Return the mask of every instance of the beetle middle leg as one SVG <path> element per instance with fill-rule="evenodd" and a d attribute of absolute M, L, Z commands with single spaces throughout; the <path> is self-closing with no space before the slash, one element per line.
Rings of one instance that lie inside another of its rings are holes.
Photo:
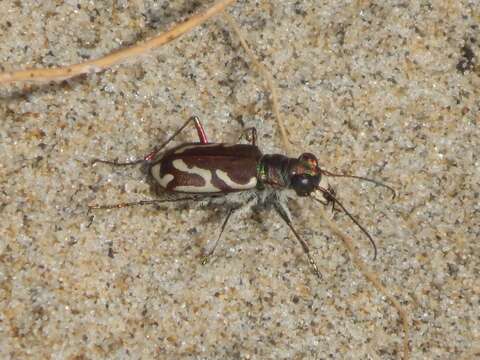
<path fill-rule="evenodd" d="M 239 139 L 239 141 L 243 138 L 245 138 L 251 145 L 256 146 L 257 144 L 257 131 L 255 127 L 250 127 L 243 130 L 241 135 Z"/>

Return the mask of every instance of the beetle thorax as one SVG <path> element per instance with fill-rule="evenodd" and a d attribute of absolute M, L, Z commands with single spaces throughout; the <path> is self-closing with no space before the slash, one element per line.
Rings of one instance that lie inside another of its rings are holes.
<path fill-rule="evenodd" d="M 269 185 L 273 187 L 282 188 L 288 188 L 290 185 L 289 169 L 291 166 L 291 162 L 297 160 L 278 154 L 267 154 L 262 157 L 258 165 L 257 174 L 257 178 L 262 184 Z"/>

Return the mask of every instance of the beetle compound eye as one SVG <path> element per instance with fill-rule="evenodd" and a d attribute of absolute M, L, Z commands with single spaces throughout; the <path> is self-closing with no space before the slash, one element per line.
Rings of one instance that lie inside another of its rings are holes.
<path fill-rule="evenodd" d="M 308 196 L 311 192 L 315 190 L 316 186 L 318 186 L 319 182 L 319 176 L 302 175 L 292 176 L 291 184 L 291 188 L 294 189 L 298 196 Z"/>

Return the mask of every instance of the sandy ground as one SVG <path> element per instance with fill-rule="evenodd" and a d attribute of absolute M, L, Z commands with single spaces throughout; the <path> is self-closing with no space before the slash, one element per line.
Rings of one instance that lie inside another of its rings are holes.
<path fill-rule="evenodd" d="M 224 214 L 218 210 L 183 209 L 176 206 L 131 208 L 87 214 L 87 205 L 140 200 L 153 196 L 140 169 L 89 165 L 93 157 L 127 160 L 143 156 L 172 133 L 193 113 L 202 119 L 212 142 L 236 142 L 244 125 L 258 128 L 260 148 L 266 153 L 283 152 L 267 89 L 226 22 L 220 17 L 144 57 L 101 73 L 57 84 L 0 86 L 0 356 L 5 359 L 35 358 L 78 359 L 112 358 L 227 359 L 395 359 L 401 356 L 402 332 L 397 313 L 354 267 L 342 242 L 330 233 L 318 213 L 318 205 L 308 199 L 290 201 L 296 227 L 309 243 L 324 276 L 321 282 L 312 274 L 302 250 L 275 212 L 242 215 L 230 223 L 214 258 L 208 265 L 200 265 L 202 250 L 217 236 Z M 339 226 L 354 237 L 363 257 L 409 313 L 410 343 L 413 359 L 455 359 L 480 355 L 480 245 L 479 241 L 480 5 L 478 1 L 393 2 L 281 1 L 242 1 L 230 9 L 258 56 L 274 75 L 280 97 L 280 105 L 297 155 L 305 151 L 317 154 L 324 168 L 367 176 L 387 182 L 396 188 L 399 196 L 393 202 L 385 189 L 345 179 L 329 179 L 340 198 L 375 238 L 380 257 L 372 262 L 372 249 L 363 235 L 341 212 L 332 215 Z M 207 1 L 0 1 L 0 69 L 60 66 L 94 58 L 162 32 L 172 23 L 211 3 Z M 194 130 L 180 135 L 179 143 L 195 139 Z"/>

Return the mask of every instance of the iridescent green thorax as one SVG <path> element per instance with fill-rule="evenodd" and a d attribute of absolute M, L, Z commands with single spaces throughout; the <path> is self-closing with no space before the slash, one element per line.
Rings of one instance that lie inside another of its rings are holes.
<path fill-rule="evenodd" d="M 257 189 L 259 190 L 263 190 L 265 187 L 264 182 L 266 181 L 267 177 L 267 169 L 265 163 L 260 160 L 257 164 L 257 168 L 256 166 L 257 172 Z"/>

